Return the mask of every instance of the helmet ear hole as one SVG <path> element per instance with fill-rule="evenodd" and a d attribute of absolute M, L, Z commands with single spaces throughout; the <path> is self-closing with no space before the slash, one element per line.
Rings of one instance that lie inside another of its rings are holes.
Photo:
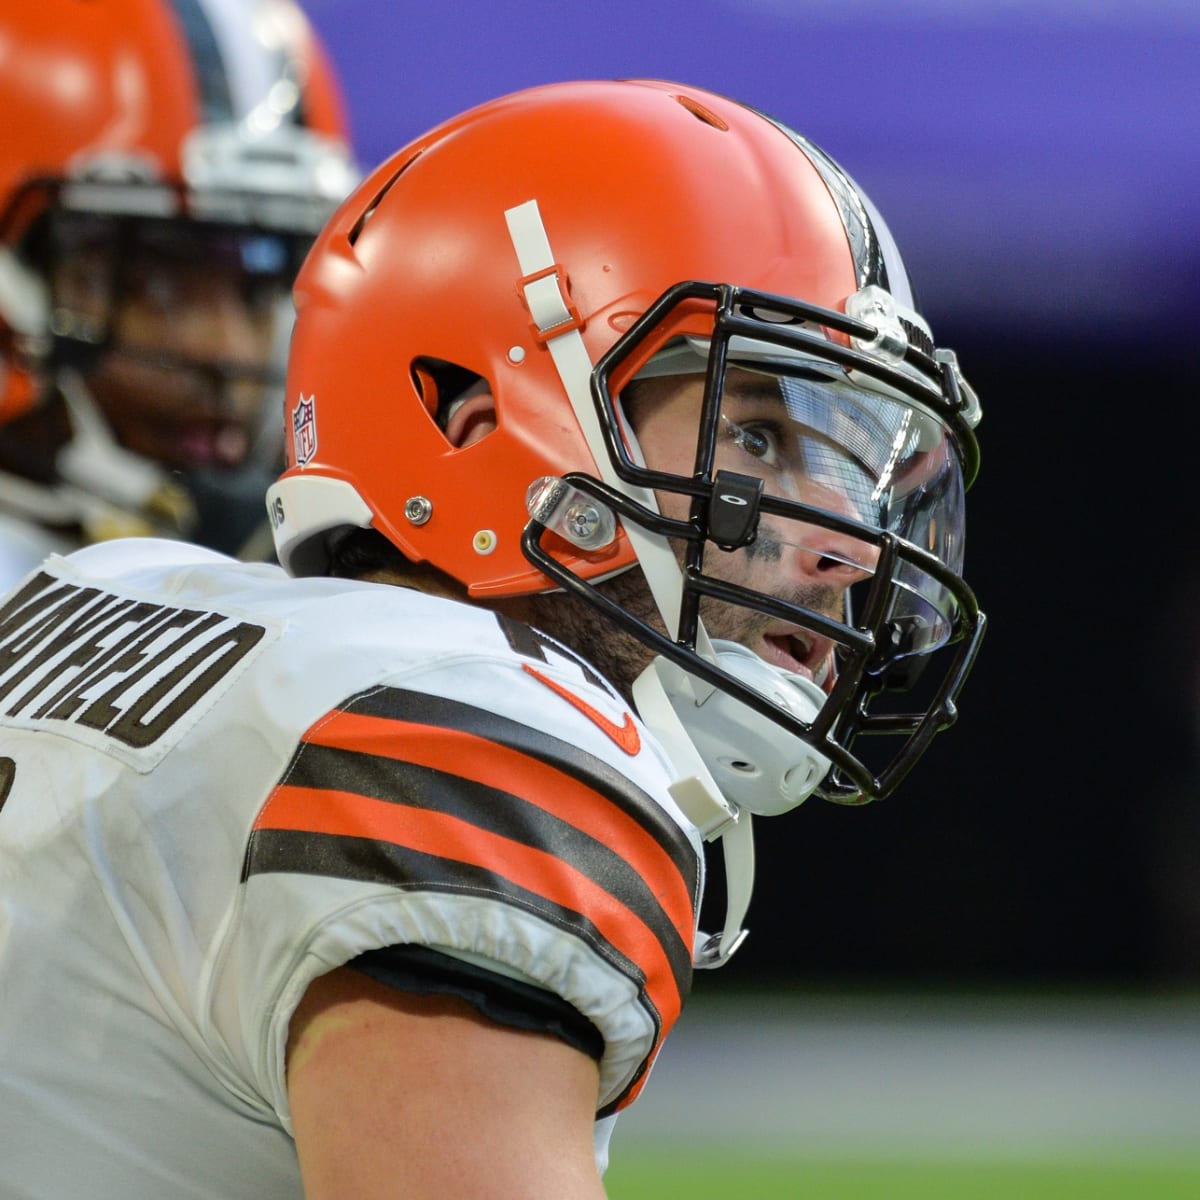
<path fill-rule="evenodd" d="M 412 376 L 423 406 L 428 414 L 444 432 L 456 401 L 483 380 L 480 375 L 463 366 L 430 357 L 424 357 L 413 361 Z"/>

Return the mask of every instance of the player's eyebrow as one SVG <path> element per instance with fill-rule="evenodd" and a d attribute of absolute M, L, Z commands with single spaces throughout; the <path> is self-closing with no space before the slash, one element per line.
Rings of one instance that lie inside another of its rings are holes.
<path fill-rule="evenodd" d="M 723 392 L 723 399 L 731 399 L 746 402 L 775 403 L 782 406 L 784 402 L 777 379 L 745 371 L 739 371 L 735 374 L 727 375 Z"/>

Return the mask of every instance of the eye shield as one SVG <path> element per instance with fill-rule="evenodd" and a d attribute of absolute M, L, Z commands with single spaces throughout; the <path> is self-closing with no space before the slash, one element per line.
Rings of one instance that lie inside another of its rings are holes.
<path fill-rule="evenodd" d="M 721 403 L 722 432 L 742 453 L 731 450 L 723 466 L 763 478 L 766 492 L 828 511 L 893 535 L 933 556 L 957 576 L 963 568 L 966 484 L 951 435 L 938 418 L 888 389 L 873 387 L 835 363 L 775 345 L 735 336 L 729 342 L 725 391 Z M 894 565 L 890 619 L 906 636 L 895 657 L 927 653 L 949 639 L 957 610 L 953 594 L 913 558 L 903 558 Z M 670 342 L 635 376 L 637 380 L 706 373 L 708 343 L 701 337 L 685 337 Z M 815 541 L 816 529 L 801 522 L 770 518 L 772 539 L 779 545 L 828 553 L 828 541 Z M 876 546 L 864 540 L 840 539 L 837 555 L 870 575 L 878 558 Z"/>

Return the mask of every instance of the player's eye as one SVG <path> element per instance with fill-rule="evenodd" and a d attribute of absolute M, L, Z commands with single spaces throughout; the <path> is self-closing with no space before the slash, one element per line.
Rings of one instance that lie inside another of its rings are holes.
<path fill-rule="evenodd" d="M 757 460 L 764 465 L 771 467 L 778 466 L 781 459 L 779 433 L 767 423 L 741 424 L 722 417 L 726 432 L 733 444 L 739 449 Z"/>

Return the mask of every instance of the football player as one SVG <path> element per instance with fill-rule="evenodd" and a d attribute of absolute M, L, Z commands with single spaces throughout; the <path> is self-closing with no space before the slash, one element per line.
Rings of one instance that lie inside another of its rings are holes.
<path fill-rule="evenodd" d="M 115 540 L 48 562 L 0 604 L 0 1056 L 0 1108 L 12 1137 L 0 1159 L 0 1190 L 20 1194 L 165 1194 L 202 1197 L 599 1197 L 614 1118 L 637 1098 L 688 994 L 694 969 L 726 964 L 742 941 L 753 876 L 752 820 L 783 814 L 810 797 L 856 805 L 892 794 L 954 709 L 985 625 L 963 573 L 964 493 L 976 471 L 979 406 L 951 351 L 937 348 L 885 223 L 854 181 L 812 142 L 765 114 L 694 86 L 629 80 L 550 84 L 498 99 L 451 119 L 380 164 L 323 229 L 299 274 L 286 400 L 287 466 L 266 497 L 280 565 L 241 562 L 175 541 Z M 724 849 L 724 919 L 701 931 L 706 845 Z"/>
<path fill-rule="evenodd" d="M 267 557 L 271 542 L 261 515 L 263 491 L 283 463 L 278 399 L 291 319 L 290 284 L 310 240 L 356 181 L 342 99 L 328 61 L 303 13 L 288 0 L 50 0 L 7 7 L 0 19 L 0 109 L 6 121 L 0 144 L 0 581 L 12 582 L 48 551 L 135 532 L 185 537 L 228 551 Z"/>

